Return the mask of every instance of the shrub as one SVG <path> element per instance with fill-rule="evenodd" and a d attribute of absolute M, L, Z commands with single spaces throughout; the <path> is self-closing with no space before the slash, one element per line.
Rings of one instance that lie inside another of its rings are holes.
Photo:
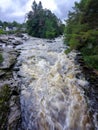
<path fill-rule="evenodd" d="M 69 42 L 71 50 L 72 49 L 78 49 L 79 48 L 80 44 L 78 40 L 78 38 L 77 40 L 74 36 Z"/>
<path fill-rule="evenodd" d="M 98 70 L 98 55 L 93 55 L 91 56 L 84 56 L 84 60 L 88 66 L 89 66 Z"/>
<path fill-rule="evenodd" d="M 4 32 L 1 28 L 0 30 L 0 35 L 3 34 L 4 34 Z"/>
<path fill-rule="evenodd" d="M 69 48 L 65 50 L 64 53 L 66 54 L 70 53 L 71 49 Z"/>

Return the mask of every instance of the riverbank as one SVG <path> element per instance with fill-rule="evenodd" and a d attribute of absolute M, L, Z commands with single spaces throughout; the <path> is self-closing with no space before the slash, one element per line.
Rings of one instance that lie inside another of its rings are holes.
<path fill-rule="evenodd" d="M 96 130 L 98 129 L 98 71 L 91 68 L 86 65 L 83 59 L 81 54 L 79 53 L 78 55 L 77 53 L 76 60 L 80 65 L 81 72 L 82 72 L 85 78 L 89 83 L 89 87 L 85 87 L 83 88 L 85 92 L 86 97 L 87 95 L 88 101 L 88 105 L 90 109 L 90 112 L 93 116 L 93 120 L 95 124 Z"/>
<path fill-rule="evenodd" d="M 2 61 L 1 59 L 0 62 L 0 130 L 18 130 L 18 128 L 21 128 L 21 116 L 20 103 L 20 99 L 19 95 L 20 95 L 19 81 L 17 81 L 15 73 L 17 70 L 18 69 L 13 66 L 15 65 L 17 61 L 17 57 L 19 56 L 19 51 L 18 51 L 15 49 L 17 45 L 23 44 L 23 39 L 14 35 L 4 35 L 0 36 L 0 53 Z"/>

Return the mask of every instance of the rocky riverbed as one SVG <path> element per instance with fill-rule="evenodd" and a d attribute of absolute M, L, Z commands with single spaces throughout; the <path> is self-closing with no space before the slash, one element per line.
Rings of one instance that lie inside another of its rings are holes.
<path fill-rule="evenodd" d="M 18 54 L 19 56 L 19 51 L 15 50 L 16 46 L 22 44 L 26 38 L 24 35 L 21 35 L 21 37 L 18 37 L 14 35 L 3 35 L 1 36 L 0 37 L 0 54 L 1 58 L 0 63 L 0 130 L 18 130 L 18 128 L 20 128 L 21 121 L 21 117 L 19 96 L 20 92 L 19 83 L 16 78 L 15 72 L 17 71 L 17 67 L 16 69 L 14 66 L 17 60 Z"/>
<path fill-rule="evenodd" d="M 6 35 L 0 36 L 0 130 L 98 130 L 98 112 L 97 108 L 98 104 L 97 98 L 98 100 L 98 76 L 94 72 L 94 71 L 90 69 L 85 65 L 79 52 L 74 51 L 67 55 L 63 53 L 66 48 L 63 43 L 62 38 L 58 38 L 53 40 L 49 40 L 29 37 L 24 34 L 19 35 Z"/>

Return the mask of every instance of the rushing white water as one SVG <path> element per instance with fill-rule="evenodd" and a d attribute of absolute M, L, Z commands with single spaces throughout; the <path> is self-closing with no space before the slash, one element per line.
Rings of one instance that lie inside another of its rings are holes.
<path fill-rule="evenodd" d="M 83 91 L 81 86 L 85 86 L 89 84 L 88 83 L 82 76 L 78 79 L 77 80 L 76 75 L 78 72 L 81 76 L 81 71 L 79 69 L 79 65 L 75 65 L 74 60 L 76 53 L 74 52 L 70 53 L 69 56 L 65 55 L 64 52 L 65 48 L 63 44 L 62 38 L 58 38 L 52 41 L 53 42 L 41 39 L 34 38 L 30 38 L 26 43 L 16 48 L 21 50 L 21 52 L 20 56 L 18 60 L 18 64 L 22 64 L 18 73 L 22 82 L 21 83 L 21 95 L 20 99 L 21 99 L 22 121 L 23 129 L 26 130 L 92 130 L 93 127 L 89 116 L 89 112 L 87 106 L 86 100 L 84 96 L 84 91 Z"/>

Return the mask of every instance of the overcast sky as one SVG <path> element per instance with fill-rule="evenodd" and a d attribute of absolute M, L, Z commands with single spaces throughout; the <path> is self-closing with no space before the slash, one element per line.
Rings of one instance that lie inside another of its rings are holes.
<path fill-rule="evenodd" d="M 26 13 L 31 10 L 31 7 L 33 0 L 0 0 L 0 20 L 7 21 L 11 21 L 11 22 L 15 20 L 15 21 L 23 23 L 21 22 L 24 22 L 25 16 Z M 37 4 L 40 1 L 42 2 L 43 7 L 49 9 L 54 13 L 58 16 L 57 17 L 63 20 L 67 18 L 68 11 L 71 10 L 74 5 L 74 3 L 75 1 L 79 2 L 80 0 L 36 0 Z"/>

